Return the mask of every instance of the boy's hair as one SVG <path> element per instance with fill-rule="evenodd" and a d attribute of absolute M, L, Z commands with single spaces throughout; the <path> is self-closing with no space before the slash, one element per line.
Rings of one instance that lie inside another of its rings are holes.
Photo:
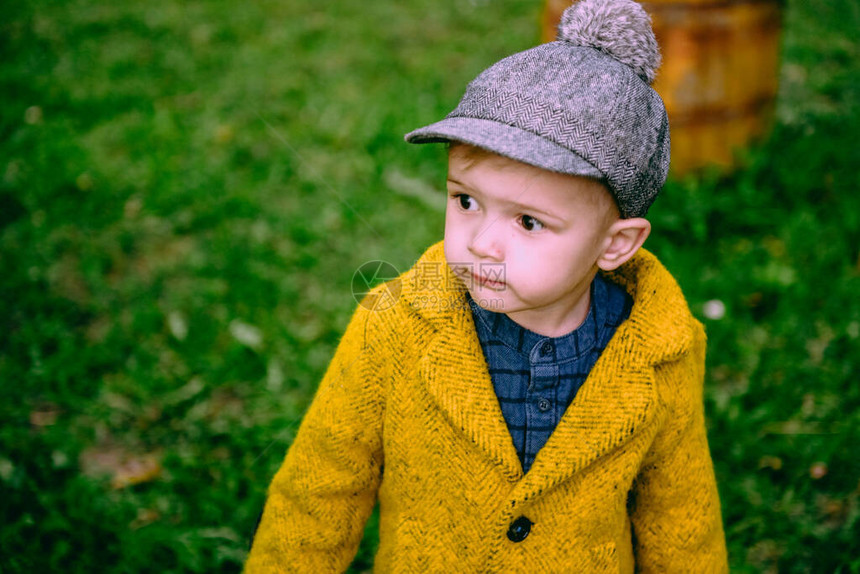
<path fill-rule="evenodd" d="M 661 59 L 647 13 L 633 0 L 581 0 L 566 10 L 559 27 L 557 40 L 511 56 L 488 68 L 470 83 L 457 108 L 443 120 L 406 134 L 409 143 L 462 142 L 547 170 L 600 179 L 609 189 L 623 218 L 644 216 L 665 181 L 669 164 L 669 125 L 662 99 L 650 86 Z"/>

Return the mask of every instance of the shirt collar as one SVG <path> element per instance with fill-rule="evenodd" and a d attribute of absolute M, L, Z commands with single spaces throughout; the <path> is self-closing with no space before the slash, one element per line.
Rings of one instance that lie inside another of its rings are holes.
<path fill-rule="evenodd" d="M 579 358 L 593 349 L 599 338 L 599 332 L 618 317 L 610 317 L 609 290 L 605 280 L 598 273 L 591 285 L 591 298 L 589 310 L 585 320 L 577 329 L 559 337 L 546 337 L 522 327 L 503 313 L 497 313 L 481 308 L 467 295 L 477 327 L 512 350 L 520 354 L 531 363 L 558 363 Z"/>

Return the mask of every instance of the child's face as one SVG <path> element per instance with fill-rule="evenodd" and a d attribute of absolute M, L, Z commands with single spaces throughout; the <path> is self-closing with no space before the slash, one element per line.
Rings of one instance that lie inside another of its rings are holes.
<path fill-rule="evenodd" d="M 524 327 L 547 336 L 557 336 L 576 329 L 588 312 L 590 284 L 597 270 L 597 261 L 610 242 L 608 228 L 618 215 L 612 199 L 600 183 L 584 178 L 555 173 L 462 145 L 454 145 L 449 152 L 448 188 L 445 235 L 445 253 L 448 264 L 463 281 L 478 304 L 491 311 L 502 312 Z"/>

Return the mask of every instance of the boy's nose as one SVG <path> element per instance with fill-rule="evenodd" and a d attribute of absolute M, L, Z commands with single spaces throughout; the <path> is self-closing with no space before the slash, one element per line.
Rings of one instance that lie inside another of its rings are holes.
<path fill-rule="evenodd" d="M 491 223 L 479 229 L 472 237 L 468 247 L 470 252 L 475 256 L 482 259 L 490 259 L 500 261 L 503 259 L 503 247 L 502 242 L 498 236 L 500 230 Z"/>

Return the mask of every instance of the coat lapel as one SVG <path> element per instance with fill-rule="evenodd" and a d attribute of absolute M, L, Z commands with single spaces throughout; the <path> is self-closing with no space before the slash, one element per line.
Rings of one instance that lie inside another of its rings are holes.
<path fill-rule="evenodd" d="M 481 347 L 474 329 L 471 314 L 454 312 L 431 341 L 421 364 L 422 377 L 430 394 L 453 426 L 463 433 L 466 438 L 501 467 L 508 478 L 513 481 L 522 479 L 522 468 L 495 394 Z"/>
<path fill-rule="evenodd" d="M 525 500 L 541 491 L 548 490 L 562 482 L 627 441 L 652 418 L 653 406 L 656 402 L 653 366 L 632 361 L 625 348 L 631 342 L 630 331 L 622 326 L 603 353 L 545 445 L 538 453 L 532 467 L 514 493 L 514 499 Z"/>
<path fill-rule="evenodd" d="M 652 254 L 642 249 L 634 258 L 611 275 L 612 280 L 625 287 L 635 302 L 630 316 L 618 329 L 544 447 L 538 452 L 535 462 L 513 495 L 521 501 L 530 498 L 537 492 L 550 489 L 629 440 L 654 418 L 658 405 L 654 365 L 675 359 L 688 351 L 692 342 L 691 315 L 678 285 Z"/>
<path fill-rule="evenodd" d="M 443 244 L 439 242 L 430 248 L 413 268 L 403 276 L 403 297 L 415 313 L 422 318 L 419 337 L 425 346 L 420 365 L 420 376 L 429 394 L 452 426 L 462 433 L 466 439 L 498 465 L 511 482 L 522 479 L 522 468 L 497 400 L 466 298 L 466 288 L 445 263 Z M 430 291 L 421 291 L 432 281 L 442 280 L 443 287 Z"/>

